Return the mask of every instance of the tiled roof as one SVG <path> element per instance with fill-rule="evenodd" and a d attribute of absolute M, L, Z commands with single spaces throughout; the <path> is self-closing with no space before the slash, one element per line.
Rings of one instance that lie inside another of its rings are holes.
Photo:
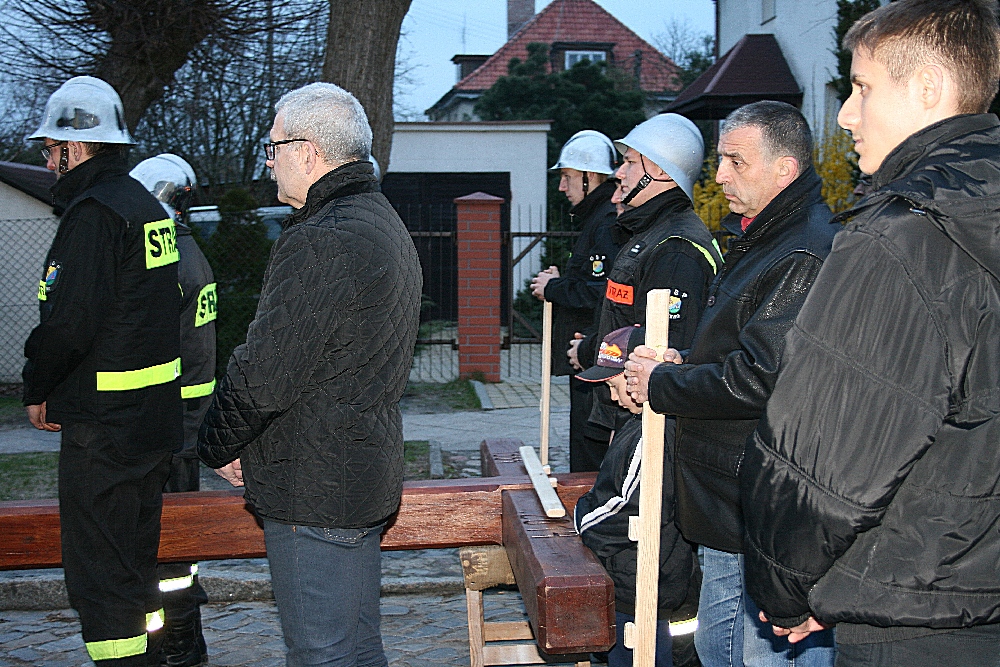
<path fill-rule="evenodd" d="M 746 34 L 724 55 L 679 95 L 666 109 L 696 119 L 724 118 L 730 111 L 746 103 L 765 99 L 783 101 L 799 106 L 802 100 L 802 90 L 791 71 L 773 34 Z"/>
<path fill-rule="evenodd" d="M 47 204 L 52 204 L 52 198 L 49 190 L 56 180 L 55 174 L 43 167 L 11 162 L 0 161 L 0 181 L 25 193 Z"/>
<path fill-rule="evenodd" d="M 675 75 L 677 68 L 675 64 L 592 0 L 554 0 L 522 28 L 481 66 L 457 83 L 453 90 L 462 91 L 483 91 L 490 88 L 500 77 L 508 74 L 508 62 L 515 57 L 525 61 L 528 56 L 527 45 L 534 42 L 550 44 L 560 42 L 613 43 L 611 63 L 631 74 L 634 68 L 636 49 L 642 52 L 640 80 L 640 88 L 647 92 L 677 91 L 680 87 Z"/>

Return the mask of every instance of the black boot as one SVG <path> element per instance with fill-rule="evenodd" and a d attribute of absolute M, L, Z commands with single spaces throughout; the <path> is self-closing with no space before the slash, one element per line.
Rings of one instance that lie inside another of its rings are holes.
<path fill-rule="evenodd" d="M 203 591 L 195 578 L 194 584 L 187 588 L 162 594 L 165 613 L 165 635 L 163 646 L 161 667 L 199 667 L 207 663 L 207 650 L 201 629 L 200 605 L 203 601 Z"/>

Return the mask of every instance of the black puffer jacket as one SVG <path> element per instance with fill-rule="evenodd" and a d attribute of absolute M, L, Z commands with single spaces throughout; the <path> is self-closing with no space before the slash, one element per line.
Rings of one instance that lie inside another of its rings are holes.
<path fill-rule="evenodd" d="M 600 309 L 605 294 L 607 276 L 621 246 L 612 239 L 611 232 L 618 216 L 611 198 L 617 186 L 617 181 L 609 180 L 603 183 L 569 211 L 575 225 L 581 225 L 581 232 L 574 245 L 572 253 L 560 277 L 550 280 L 545 287 L 545 299 L 553 304 L 552 371 L 553 375 L 569 375 L 575 372 L 568 362 L 566 352 L 576 332 L 593 336 L 599 323 Z"/>
<path fill-rule="evenodd" d="M 409 374 L 417 331 L 422 278 L 416 251 L 404 225 L 379 191 L 369 162 L 352 162 L 328 173 L 311 187 L 305 206 L 292 215 L 272 249 L 256 315 L 249 328 L 246 343 L 236 348 L 201 430 L 198 455 L 211 467 L 220 467 L 240 457 L 246 486 L 246 498 L 262 516 L 281 522 L 328 527 L 365 527 L 381 523 L 397 509 L 402 489 L 403 439 L 399 401 Z"/>
<path fill-rule="evenodd" d="M 657 412 L 677 416 L 677 451 L 678 521 L 687 540 L 729 553 L 742 551 L 743 523 L 736 475 L 746 442 L 761 416 L 776 379 L 786 336 L 841 226 L 830 224 L 831 212 L 821 197 L 821 180 L 810 166 L 757 215 L 745 232 L 740 231 L 740 216 L 730 215 L 725 224 L 739 237 L 731 242 L 723 267 L 713 284 L 692 345 L 682 365 L 662 364 L 655 369 L 649 381 L 650 406 Z"/>
<path fill-rule="evenodd" d="M 915 626 L 950 629 L 1000 621 L 1000 243 L 1000 123 L 993 114 L 952 117 L 910 136 L 885 159 L 873 182 L 873 191 L 845 216 L 851 220 L 838 238 L 788 337 L 781 374 L 740 473 L 744 507 L 754 507 L 746 516 L 748 589 L 753 598 L 782 625 L 792 624 L 811 612 L 820 620 L 838 623 L 838 643 L 922 631 L 896 627 L 892 633 L 870 626 Z"/>

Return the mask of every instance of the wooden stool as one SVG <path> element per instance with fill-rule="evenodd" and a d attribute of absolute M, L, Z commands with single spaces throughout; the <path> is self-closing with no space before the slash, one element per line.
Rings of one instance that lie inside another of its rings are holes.
<path fill-rule="evenodd" d="M 501 546 L 476 546 L 460 548 L 460 555 L 466 591 L 471 667 L 484 667 L 492 665 L 544 664 L 558 659 L 547 660 L 540 654 L 530 625 L 527 621 L 507 622 L 485 622 L 482 590 L 500 585 L 514 585 L 515 580 L 505 549 Z M 514 640 L 531 640 L 525 643 L 495 645 L 489 646 L 486 642 L 516 641 Z M 576 667 L 590 667 L 589 660 L 575 662 Z"/>

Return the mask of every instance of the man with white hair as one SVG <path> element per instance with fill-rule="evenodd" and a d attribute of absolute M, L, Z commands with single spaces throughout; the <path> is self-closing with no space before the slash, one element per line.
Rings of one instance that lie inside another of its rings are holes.
<path fill-rule="evenodd" d="M 403 442 L 399 403 L 409 372 L 417 333 L 422 277 L 416 251 L 405 227 L 378 187 L 369 157 L 372 134 L 365 112 L 354 96 L 334 84 L 314 83 L 284 95 L 275 106 L 276 116 L 264 151 L 281 201 L 295 207 L 271 252 L 256 315 L 249 327 L 246 343 L 235 349 L 199 436 L 199 456 L 235 486 L 246 484 L 246 499 L 263 522 L 273 587 L 288 651 L 287 665 L 387 665 L 379 629 L 380 556 L 379 536 L 385 523 L 398 508 L 402 490 Z"/>

